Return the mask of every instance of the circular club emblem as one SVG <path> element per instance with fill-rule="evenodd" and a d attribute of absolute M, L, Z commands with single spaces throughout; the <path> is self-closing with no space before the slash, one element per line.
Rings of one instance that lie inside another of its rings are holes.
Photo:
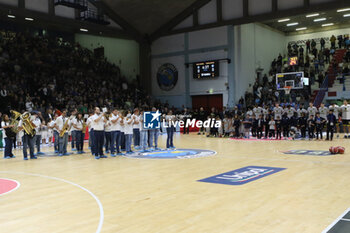
<path fill-rule="evenodd" d="M 173 64 L 167 63 L 165 64 L 164 64 L 158 69 L 157 76 L 157 80 L 159 87 L 163 90 L 168 91 L 174 88 L 177 83 L 178 79 L 178 72 L 176 68 Z"/>
<path fill-rule="evenodd" d="M 198 149 L 178 149 L 174 150 L 162 150 L 146 152 L 136 152 L 132 154 L 128 154 L 124 156 L 132 158 L 153 159 L 181 159 L 192 158 L 205 157 L 213 155 L 217 154 L 216 153 L 215 151 Z"/>
<path fill-rule="evenodd" d="M 17 189 L 20 185 L 18 181 L 8 179 L 0 178 L 0 196 L 1 196 L 5 194 L 9 193 Z"/>

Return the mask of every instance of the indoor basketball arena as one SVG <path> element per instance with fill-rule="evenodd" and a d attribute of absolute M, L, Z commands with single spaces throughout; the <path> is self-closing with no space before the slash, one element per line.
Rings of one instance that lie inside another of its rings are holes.
<path fill-rule="evenodd" d="M 0 0 L 0 233 L 285 233 L 350 233 L 350 158 L 350 0 L 46 0 Z"/>

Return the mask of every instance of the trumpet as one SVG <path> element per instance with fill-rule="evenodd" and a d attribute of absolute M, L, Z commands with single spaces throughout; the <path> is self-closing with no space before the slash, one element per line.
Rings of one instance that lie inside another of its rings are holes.
<path fill-rule="evenodd" d="M 31 115 L 29 112 L 24 112 L 20 117 L 20 118 L 22 121 L 22 126 L 24 130 L 29 136 L 34 137 L 36 134 L 35 127 L 36 127 L 30 119 Z"/>
<path fill-rule="evenodd" d="M 111 114 L 106 112 L 105 114 L 104 112 L 104 116 L 107 120 L 108 121 L 111 116 Z"/>

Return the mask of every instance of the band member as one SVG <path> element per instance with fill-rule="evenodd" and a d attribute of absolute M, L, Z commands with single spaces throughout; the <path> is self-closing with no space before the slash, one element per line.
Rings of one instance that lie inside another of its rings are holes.
<path fill-rule="evenodd" d="M 117 151 L 117 154 L 120 155 L 120 121 L 121 119 L 119 115 L 119 111 L 116 109 L 114 109 L 111 115 L 110 122 L 111 120 L 111 157 L 115 157 L 116 156 L 115 152 Z"/>
<path fill-rule="evenodd" d="M 140 145 L 140 116 L 138 108 L 137 107 L 134 111 L 134 114 L 132 115 L 133 119 L 133 131 L 134 147 L 136 150 Z"/>
<path fill-rule="evenodd" d="M 140 140 L 141 152 L 149 152 L 147 151 L 148 141 L 147 143 L 148 139 L 148 131 L 149 130 L 145 129 L 143 122 L 143 117 L 140 117 Z M 141 116 L 143 116 L 144 112 L 145 111 L 141 111 Z"/>
<path fill-rule="evenodd" d="M 92 116 L 91 121 L 91 127 L 92 127 L 94 131 L 93 132 L 94 138 L 93 142 L 95 146 L 95 152 L 94 150 L 95 159 L 106 158 L 108 157 L 103 154 L 104 136 L 104 125 L 107 121 L 107 120 L 104 115 L 105 114 L 102 114 L 99 107 L 95 107 L 95 114 Z"/>
<path fill-rule="evenodd" d="M 76 144 L 76 148 L 78 152 L 76 153 L 81 154 L 85 153 L 83 151 L 84 138 L 85 134 L 84 129 L 84 121 L 83 117 L 81 113 L 79 113 L 76 118 L 72 119 L 72 127 L 73 127 L 78 130 L 76 130 L 76 138 L 77 142 Z"/>
<path fill-rule="evenodd" d="M 152 148 L 153 146 L 153 139 L 154 141 L 154 146 L 155 150 L 159 150 L 158 145 L 159 129 L 149 129 L 149 147 Z M 156 112 L 157 110 L 154 106 L 152 109 L 152 112 Z M 201 107 L 201 111 L 199 112 L 204 112 L 204 111 Z"/>
<path fill-rule="evenodd" d="M 173 111 L 169 110 L 167 115 L 165 117 L 165 121 L 167 125 L 166 129 L 167 133 L 167 138 L 166 147 L 167 149 L 171 149 L 175 148 L 173 144 L 174 125 L 175 121 L 175 117 L 172 112 Z"/>
<path fill-rule="evenodd" d="M 105 151 L 106 153 L 110 153 L 111 151 L 112 132 L 112 127 L 111 122 L 109 117 L 108 117 L 107 121 L 105 125 Z M 107 116 L 110 116 L 110 114 L 108 113 L 106 113 Z"/>
<path fill-rule="evenodd" d="M 23 145 L 23 152 L 24 160 L 28 160 L 27 152 L 27 148 L 29 147 L 30 157 L 30 159 L 37 159 L 37 158 L 34 154 L 34 140 L 35 136 L 28 135 L 26 131 L 23 128 L 23 121 L 22 118 L 19 122 L 18 127 L 19 130 L 23 130 L 23 135 L 22 139 Z M 30 121 L 32 121 L 34 119 L 31 117 Z"/>
<path fill-rule="evenodd" d="M 71 145 L 72 151 L 76 151 L 77 150 L 76 146 L 77 140 L 76 135 L 77 131 L 78 131 L 80 130 L 76 129 L 72 124 L 70 129 L 71 135 Z M 71 115 L 70 119 L 72 120 L 76 119 L 78 113 L 77 109 L 74 109 L 71 114 Z"/>
<path fill-rule="evenodd" d="M 32 114 L 33 119 L 34 117 L 33 124 L 37 127 L 35 128 L 36 134 L 34 138 L 34 143 L 37 149 L 37 154 L 35 155 L 40 155 L 44 154 L 44 153 L 40 151 L 40 149 L 42 138 L 42 122 L 37 111 L 33 111 Z"/>
<path fill-rule="evenodd" d="M 9 116 L 6 114 L 3 115 L 3 120 L 1 123 L 1 128 L 4 129 L 3 133 L 3 137 L 5 141 L 5 145 L 4 158 L 6 159 L 15 158 L 15 157 L 12 152 L 12 146 L 13 142 L 15 139 L 15 137 L 11 137 L 6 135 L 6 131 L 9 129 L 11 129 L 15 126 L 10 124 L 12 123 L 11 122 Z"/>
<path fill-rule="evenodd" d="M 59 145 L 59 156 L 68 156 L 69 154 L 67 153 L 68 135 L 68 128 L 70 123 L 68 118 L 66 117 L 67 111 L 65 110 L 63 110 L 61 116 L 57 117 L 56 122 L 56 130 L 58 131 L 59 135 L 58 139 Z"/>
<path fill-rule="evenodd" d="M 126 153 L 129 154 L 134 152 L 131 149 L 133 133 L 133 124 L 135 120 L 132 116 L 130 112 L 129 111 L 125 117 L 124 121 L 125 139 L 125 145 Z"/>
<path fill-rule="evenodd" d="M 90 111 L 88 119 L 86 121 L 87 127 L 88 125 L 89 133 L 89 147 L 91 150 L 92 155 L 95 155 L 95 150 L 94 135 L 93 133 L 94 131 L 92 127 L 92 117 L 94 116 L 94 112 L 92 111 Z"/>
<path fill-rule="evenodd" d="M 127 111 L 123 111 L 120 115 L 121 120 L 120 121 L 120 139 L 119 143 L 120 145 L 120 149 L 121 151 L 125 151 L 125 124 L 125 120 L 126 120 L 124 116 L 125 116 L 126 112 Z"/>
<path fill-rule="evenodd" d="M 54 148 L 56 154 L 57 153 L 59 152 L 59 146 L 58 141 L 59 143 L 59 135 L 58 131 L 56 127 L 56 121 L 59 115 L 58 112 L 55 112 L 54 118 L 48 123 L 48 128 L 53 131 Z"/>

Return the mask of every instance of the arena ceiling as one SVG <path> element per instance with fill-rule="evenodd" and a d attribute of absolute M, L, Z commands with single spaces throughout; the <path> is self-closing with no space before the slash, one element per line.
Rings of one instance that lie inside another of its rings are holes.
<path fill-rule="evenodd" d="M 182 0 L 178 1 L 170 0 L 101 0 L 106 4 L 116 13 L 124 19 L 138 31 L 143 34 L 146 34 L 150 35 L 158 29 L 163 25 L 168 22 L 198 0 Z"/>

